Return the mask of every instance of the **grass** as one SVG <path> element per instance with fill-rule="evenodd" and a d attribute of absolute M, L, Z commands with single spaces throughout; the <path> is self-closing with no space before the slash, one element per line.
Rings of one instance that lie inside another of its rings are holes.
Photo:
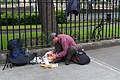
<path fill-rule="evenodd" d="M 32 45 L 35 45 L 37 43 L 35 42 L 36 37 L 38 38 L 38 42 L 40 43 L 38 45 L 41 45 L 42 42 L 40 42 L 45 40 L 45 35 L 42 34 L 42 33 L 39 32 L 39 34 L 36 36 L 36 32 L 32 32 L 31 34 L 30 32 L 26 32 L 26 36 L 25 36 L 25 33 L 22 33 L 20 34 L 22 38 L 23 39 L 25 40 L 26 39 L 26 43 L 29 46 L 31 44 L 31 41 L 32 41 Z M 3 49 L 6 49 L 7 48 L 7 44 L 9 40 L 13 39 L 13 34 L 8 34 L 8 36 L 5 34 L 0 35 L 0 38 L 2 38 L 0 39 L 0 49 L 2 45 Z M 16 33 L 14 34 L 14 40 L 15 38 L 19 38 L 19 33 Z M 32 40 L 30 41 L 30 40 Z M 24 42 L 25 43 L 25 41 Z M 42 37 L 42 38 L 41 37 Z M 25 45 L 25 44 L 24 44 Z"/>
<path fill-rule="evenodd" d="M 22 25 L 18 26 L 20 25 L 16 25 L 12 26 L 14 25 L 6 26 L 2 26 L 2 30 L 7 30 L 8 29 L 9 30 L 14 28 L 15 29 L 28 29 L 32 28 L 33 29 L 37 27 L 37 28 L 41 28 L 41 25 L 39 24 L 37 25 Z M 83 23 L 78 24 L 80 23 L 73 24 L 69 24 L 71 23 L 65 24 L 66 23 L 62 24 L 58 24 L 58 26 L 63 28 L 67 26 L 68 27 L 81 26 L 81 27 L 85 26 L 89 25 L 87 26 L 91 25 L 95 25 L 95 23 L 87 22 L 89 23 L 85 22 L 83 26 Z M 96 21 L 96 26 L 98 24 Z"/>

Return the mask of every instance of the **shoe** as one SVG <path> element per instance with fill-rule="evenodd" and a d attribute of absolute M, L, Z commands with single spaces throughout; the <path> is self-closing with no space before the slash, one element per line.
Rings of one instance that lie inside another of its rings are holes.
<path fill-rule="evenodd" d="M 65 62 L 65 65 L 69 65 L 70 64 L 70 60 L 67 59 Z"/>

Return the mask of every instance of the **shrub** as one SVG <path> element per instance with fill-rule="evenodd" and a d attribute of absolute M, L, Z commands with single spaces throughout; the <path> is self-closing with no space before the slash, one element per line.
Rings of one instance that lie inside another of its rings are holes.
<path fill-rule="evenodd" d="M 57 13 L 56 18 L 58 24 L 65 23 L 65 11 L 61 9 L 61 10 L 56 11 L 56 15 Z"/>
<path fill-rule="evenodd" d="M 40 17 L 39 15 L 35 13 L 31 13 L 31 15 L 28 11 L 28 13 L 23 13 L 17 14 L 19 13 L 13 13 L 9 12 L 9 14 L 8 12 L 6 16 L 6 13 L 2 13 L 1 16 L 1 20 L 2 26 L 5 25 L 15 25 L 22 24 L 20 25 L 24 24 L 29 25 L 29 24 L 33 25 L 36 24 L 40 24 L 40 19 L 39 21 Z M 62 10 L 58 10 L 58 12 L 57 10 L 55 14 L 58 14 L 56 15 L 57 21 L 57 23 L 65 23 L 64 16 L 64 11 Z"/>

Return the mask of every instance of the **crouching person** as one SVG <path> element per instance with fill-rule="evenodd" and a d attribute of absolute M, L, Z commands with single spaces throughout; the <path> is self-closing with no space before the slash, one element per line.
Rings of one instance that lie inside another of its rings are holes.
<path fill-rule="evenodd" d="M 52 41 L 54 44 L 53 54 L 54 52 L 53 57 L 54 58 L 52 58 L 54 63 L 58 63 L 64 61 L 65 61 L 65 65 L 69 65 L 71 60 L 72 56 L 77 53 L 78 46 L 77 45 L 73 39 L 73 38 L 68 35 L 62 34 L 51 33 L 48 37 L 49 41 Z"/>

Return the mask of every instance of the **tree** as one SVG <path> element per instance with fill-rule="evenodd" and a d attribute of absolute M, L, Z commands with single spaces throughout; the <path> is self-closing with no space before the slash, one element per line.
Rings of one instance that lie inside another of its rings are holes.
<path fill-rule="evenodd" d="M 47 35 L 52 32 L 57 32 L 55 33 L 59 32 L 59 28 L 58 28 L 56 20 L 54 7 L 53 0 L 37 0 L 39 1 L 38 4 L 38 9 L 40 17 L 40 21 L 42 26 L 42 32 L 43 32 Z"/>

